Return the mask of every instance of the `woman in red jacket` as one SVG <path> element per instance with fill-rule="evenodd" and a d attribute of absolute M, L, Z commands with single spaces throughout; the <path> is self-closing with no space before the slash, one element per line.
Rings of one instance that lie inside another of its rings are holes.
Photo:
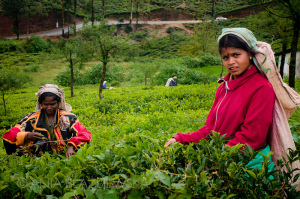
<path fill-rule="evenodd" d="M 238 144 L 247 144 L 256 150 L 268 148 L 266 140 L 272 123 L 272 115 L 275 99 L 275 94 L 272 86 L 258 64 L 254 56 L 257 48 L 257 42 L 252 32 L 244 28 L 232 28 L 230 29 L 223 29 L 222 35 L 218 38 L 219 50 L 223 64 L 229 73 L 224 77 L 219 80 L 220 85 L 216 92 L 215 100 L 206 121 L 206 125 L 195 132 L 183 134 L 178 133 L 164 145 L 167 147 L 174 142 L 178 142 L 185 144 L 192 142 L 197 143 L 200 139 L 204 139 L 214 131 L 218 132 L 222 135 L 229 138 L 228 145 L 232 146 Z"/>

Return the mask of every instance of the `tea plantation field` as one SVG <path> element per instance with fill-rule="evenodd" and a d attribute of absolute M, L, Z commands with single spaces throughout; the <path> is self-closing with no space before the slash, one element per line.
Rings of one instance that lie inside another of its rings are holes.
<path fill-rule="evenodd" d="M 73 108 L 72 112 L 78 116 L 82 124 L 86 126 L 92 133 L 92 141 L 80 149 L 76 154 L 69 158 L 65 158 L 63 154 L 45 154 L 40 157 L 19 157 L 6 155 L 2 143 L 0 149 L 1 164 L 0 171 L 0 198 L 118 198 L 242 198 L 246 196 L 250 198 L 275 198 L 285 196 L 289 198 L 295 198 L 299 194 L 289 183 L 291 171 L 286 174 L 276 170 L 272 173 L 267 173 L 267 157 L 263 164 L 263 170 L 249 170 L 244 167 L 256 153 L 250 148 L 243 149 L 243 156 L 240 151 L 241 146 L 225 147 L 222 138 L 215 136 L 208 140 L 202 140 L 198 144 L 184 146 L 177 143 L 167 149 L 163 148 L 164 143 L 177 132 L 193 132 L 205 124 L 205 120 L 213 101 L 218 83 L 197 85 L 180 85 L 176 87 L 157 86 L 153 87 L 118 87 L 112 90 L 104 90 L 104 99 L 98 99 L 98 85 L 75 86 L 76 96 L 71 99 L 69 87 L 65 89 L 66 101 L 71 104 Z M 34 110 L 36 102 L 35 92 L 37 92 L 37 87 L 32 87 L 16 91 L 9 99 L 7 117 L 1 108 L 0 117 L 1 136 L 6 131 L 27 113 Z M 273 181 L 268 180 L 271 174 L 276 177 Z M 298 128 L 296 121 L 294 121 L 294 130 Z"/>

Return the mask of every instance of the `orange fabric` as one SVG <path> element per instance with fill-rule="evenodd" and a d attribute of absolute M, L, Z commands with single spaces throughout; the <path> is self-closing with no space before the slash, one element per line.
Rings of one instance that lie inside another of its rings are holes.
<path fill-rule="evenodd" d="M 17 147 L 19 145 L 24 145 L 25 141 L 25 136 L 29 133 L 31 132 L 22 132 L 22 131 L 18 133 L 16 137 L 16 143 Z"/>

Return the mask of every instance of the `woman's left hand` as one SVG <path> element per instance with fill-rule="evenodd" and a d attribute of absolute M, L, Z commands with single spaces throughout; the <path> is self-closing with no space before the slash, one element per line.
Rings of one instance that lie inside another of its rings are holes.
<path fill-rule="evenodd" d="M 69 143 L 67 150 L 65 154 L 66 157 L 69 157 L 73 155 L 75 151 L 74 148 L 74 146 L 70 144 Z"/>

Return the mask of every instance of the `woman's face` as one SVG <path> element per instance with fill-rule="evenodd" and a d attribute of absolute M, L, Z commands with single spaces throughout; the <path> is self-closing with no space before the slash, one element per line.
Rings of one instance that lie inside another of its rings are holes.
<path fill-rule="evenodd" d="M 42 103 L 42 106 L 46 112 L 46 113 L 48 117 L 50 116 L 54 116 L 59 106 L 59 103 L 58 102 L 54 100 L 54 97 L 49 96 L 45 97 L 45 98 Z"/>
<path fill-rule="evenodd" d="M 236 79 L 238 77 L 248 69 L 250 65 L 250 60 L 251 56 L 250 53 L 242 49 L 233 47 L 222 48 L 221 55 L 223 64 L 228 71 L 233 77 L 233 79 Z"/>

